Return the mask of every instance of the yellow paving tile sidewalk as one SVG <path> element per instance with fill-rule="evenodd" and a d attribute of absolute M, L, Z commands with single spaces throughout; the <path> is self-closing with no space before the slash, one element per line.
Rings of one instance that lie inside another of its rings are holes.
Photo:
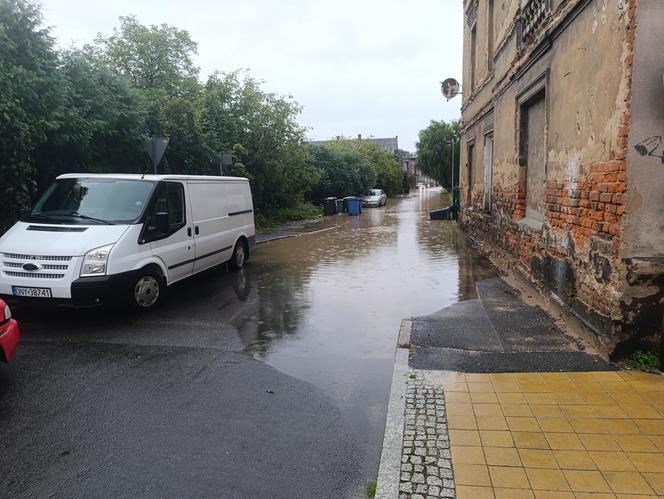
<path fill-rule="evenodd" d="M 457 498 L 591 498 L 664 497 L 664 377 L 637 371 L 616 372 L 525 373 L 474 374 L 450 373 L 443 382 Z"/>

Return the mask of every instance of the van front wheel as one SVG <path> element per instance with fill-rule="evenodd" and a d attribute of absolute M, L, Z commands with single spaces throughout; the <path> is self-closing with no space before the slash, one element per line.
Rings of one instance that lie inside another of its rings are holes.
<path fill-rule="evenodd" d="M 235 270 L 241 270 L 244 266 L 246 259 L 246 249 L 244 244 L 242 241 L 238 241 L 235 246 L 230 262 L 231 267 Z"/>
<path fill-rule="evenodd" d="M 146 269 L 137 276 L 132 282 L 129 299 L 132 308 L 139 311 L 146 311 L 155 308 L 162 298 L 164 294 L 164 286 L 162 277 L 156 272 L 152 270 Z"/>

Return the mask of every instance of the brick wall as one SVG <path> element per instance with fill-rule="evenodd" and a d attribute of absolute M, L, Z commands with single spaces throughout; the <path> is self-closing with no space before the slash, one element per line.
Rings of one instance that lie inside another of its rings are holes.
<path fill-rule="evenodd" d="M 636 0 L 627 0 L 622 64 L 614 73 L 621 81 L 616 107 L 617 117 L 604 137 L 597 138 L 610 146 L 597 155 L 585 154 L 573 177 L 561 179 L 559 175 L 554 175 L 546 181 L 543 225 L 539 227 L 525 222 L 525 180 L 521 174 L 502 177 L 521 179 L 512 185 L 503 185 L 499 178 L 493 184 L 491 213 L 481 209 L 481 185 L 474 184 L 472 192 L 466 189 L 461 212 L 461 222 L 464 228 L 499 265 L 517 271 L 538 286 L 548 296 L 551 291 L 595 331 L 609 351 L 634 333 L 635 325 L 642 324 L 642 316 L 626 303 L 626 296 L 634 283 L 653 282 L 646 277 L 654 272 L 650 266 L 641 279 L 634 274 L 636 266 L 621 258 L 624 216 L 626 212 L 627 172 L 627 153 L 631 116 L 630 111 L 633 59 L 636 24 Z M 519 164 L 507 165 L 514 171 L 520 172 Z M 550 102 L 549 106 L 564 105 L 558 102 Z"/>

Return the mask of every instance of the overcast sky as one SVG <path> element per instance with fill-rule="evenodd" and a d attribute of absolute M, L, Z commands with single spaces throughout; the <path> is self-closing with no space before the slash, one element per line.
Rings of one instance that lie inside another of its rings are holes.
<path fill-rule="evenodd" d="M 427 126 L 431 119 L 454 119 L 459 117 L 460 97 L 448 103 L 440 95 L 439 82 L 448 77 L 461 78 L 462 22 L 462 0 L 181 0 L 117 0 L 102 2 L 86 0 L 42 0 L 45 23 L 51 26 L 60 46 L 81 45 L 91 41 L 97 33 L 110 34 L 120 15 L 134 14 L 142 24 L 171 24 L 188 31 L 199 44 L 197 62 L 203 79 L 214 70 L 227 71 L 247 67 L 255 78 L 265 80 L 264 89 L 293 97 L 304 107 L 300 122 L 309 128 L 308 136 L 312 139 L 328 139 L 337 135 L 354 136 L 398 137 L 401 149 L 414 150 L 418 131 Z"/>

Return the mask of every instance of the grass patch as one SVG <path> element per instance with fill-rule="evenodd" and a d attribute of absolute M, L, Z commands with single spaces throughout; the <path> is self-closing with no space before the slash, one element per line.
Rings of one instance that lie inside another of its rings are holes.
<path fill-rule="evenodd" d="M 256 213 L 255 218 L 256 227 L 258 232 L 270 232 L 278 230 L 285 224 L 289 222 L 311 220 L 321 217 L 321 208 L 309 203 L 303 203 L 293 208 L 281 208 L 263 211 Z"/>
<path fill-rule="evenodd" d="M 372 498 L 374 498 L 376 494 L 377 482 L 373 481 L 372 481 L 368 483 L 367 488 L 367 497 Z"/>
<path fill-rule="evenodd" d="M 657 355 L 651 352 L 637 350 L 630 355 L 624 359 L 625 364 L 633 368 L 638 369 L 659 369 L 660 361 Z"/>

